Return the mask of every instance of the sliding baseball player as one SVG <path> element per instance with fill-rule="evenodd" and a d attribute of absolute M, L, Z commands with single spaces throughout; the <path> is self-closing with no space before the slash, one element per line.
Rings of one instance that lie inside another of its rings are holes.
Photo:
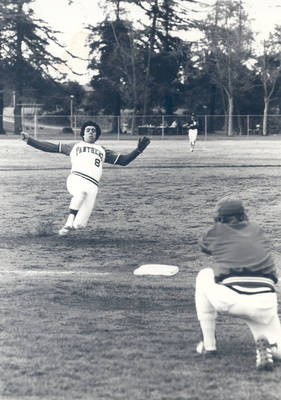
<path fill-rule="evenodd" d="M 29 145 L 35 148 L 46 152 L 57 153 L 61 153 L 70 157 L 71 161 L 71 171 L 67 179 L 67 189 L 72 197 L 69 208 L 69 214 L 66 223 L 57 233 L 61 236 L 65 236 L 74 230 L 86 227 L 90 216 L 93 210 L 95 203 L 103 168 L 103 163 L 126 166 L 142 153 L 151 141 L 145 137 L 139 139 L 137 147 L 131 152 L 127 154 L 120 154 L 107 149 L 96 143 L 101 134 L 101 130 L 98 124 L 92 121 L 88 121 L 83 124 L 80 134 L 83 140 L 70 144 L 57 144 L 39 141 L 29 137 L 26 133 L 22 132 L 22 138 Z"/>

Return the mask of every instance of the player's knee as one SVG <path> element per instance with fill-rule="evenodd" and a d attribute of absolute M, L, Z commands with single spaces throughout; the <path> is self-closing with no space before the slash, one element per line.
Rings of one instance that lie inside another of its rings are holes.
<path fill-rule="evenodd" d="M 83 191 L 78 191 L 73 197 L 74 199 L 79 200 L 79 201 L 84 200 L 87 195 L 87 192 Z"/>
<path fill-rule="evenodd" d="M 212 268 L 205 268 L 201 270 L 200 270 L 198 274 L 197 275 L 196 279 L 196 283 L 211 282 L 214 280 L 214 273 Z"/>
<path fill-rule="evenodd" d="M 215 309 L 206 311 L 198 309 L 197 312 L 197 317 L 199 321 L 212 321 L 216 320 L 217 314 L 216 310 Z"/>
<path fill-rule="evenodd" d="M 82 191 L 81 194 L 81 198 L 84 200 L 86 197 L 87 196 L 87 192 L 86 191 Z"/>

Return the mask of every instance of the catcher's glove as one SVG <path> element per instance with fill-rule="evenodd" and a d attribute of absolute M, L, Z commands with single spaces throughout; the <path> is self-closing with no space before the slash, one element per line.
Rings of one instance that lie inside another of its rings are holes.
<path fill-rule="evenodd" d="M 142 137 L 144 138 L 139 138 L 138 144 L 138 148 L 137 146 L 139 152 L 142 153 L 149 144 L 150 143 L 150 139 L 146 137 Z"/>

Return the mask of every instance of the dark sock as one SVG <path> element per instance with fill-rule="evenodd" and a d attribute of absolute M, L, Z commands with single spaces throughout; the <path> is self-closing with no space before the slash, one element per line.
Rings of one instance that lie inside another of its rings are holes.
<path fill-rule="evenodd" d="M 77 215 L 78 211 L 79 210 L 69 209 L 69 213 L 74 215 L 75 217 Z"/>

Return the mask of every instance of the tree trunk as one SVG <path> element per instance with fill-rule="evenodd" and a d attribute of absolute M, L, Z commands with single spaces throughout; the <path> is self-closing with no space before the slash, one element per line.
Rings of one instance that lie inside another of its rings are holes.
<path fill-rule="evenodd" d="M 119 126 L 118 126 L 121 113 L 121 102 L 120 93 L 118 93 L 117 90 L 113 96 L 114 96 L 113 118 L 112 125 L 112 132 L 114 133 L 118 132 L 118 130 Z"/>
<path fill-rule="evenodd" d="M 0 84 L 0 134 L 4 134 L 6 133 L 4 129 L 3 122 L 4 103 L 3 95 L 4 93 L 3 89 L 3 85 L 1 84 Z"/>
<path fill-rule="evenodd" d="M 228 95 L 228 133 L 227 131 L 228 136 L 232 136 L 233 130 L 233 97 L 230 95 Z"/>
<path fill-rule="evenodd" d="M 22 114 L 21 116 L 22 111 L 23 89 L 24 76 L 23 75 L 23 67 L 24 63 L 22 51 L 22 46 L 24 38 L 23 29 L 24 29 L 24 25 L 21 18 L 19 18 L 16 25 L 16 57 L 15 80 L 15 94 L 14 117 L 14 133 L 19 135 L 22 130 Z M 19 1 L 17 4 L 17 14 L 22 17 L 23 14 L 23 1 Z"/>
<path fill-rule="evenodd" d="M 269 102 L 269 98 L 265 97 L 264 100 L 264 107 L 263 124 L 263 132 L 262 130 L 263 136 L 265 136 L 267 135 L 267 122 L 268 114 Z"/>
<path fill-rule="evenodd" d="M 132 136 L 135 132 L 136 126 L 135 116 L 136 114 L 135 109 L 132 116 L 131 129 L 131 134 Z"/>
<path fill-rule="evenodd" d="M 15 97 L 14 116 L 14 134 L 15 134 L 19 135 L 23 129 L 22 124 L 22 113 L 21 96 L 18 95 L 18 91 L 15 92 Z"/>
<path fill-rule="evenodd" d="M 164 106 L 166 115 L 173 115 L 174 108 L 173 105 L 173 99 L 169 91 L 170 90 L 166 90 L 164 94 Z"/>
<path fill-rule="evenodd" d="M 216 102 L 217 87 L 213 84 L 211 87 L 210 93 L 209 108 L 210 109 L 209 113 L 212 117 L 210 119 L 208 129 L 211 133 L 212 132 L 215 130 L 214 127 L 214 120 L 213 115 L 215 114 Z"/>
<path fill-rule="evenodd" d="M 142 123 L 143 125 L 146 121 L 146 117 L 148 104 L 148 87 L 150 79 L 150 74 L 151 58 L 155 42 L 156 26 L 158 11 L 158 0 L 154 0 L 154 4 L 152 6 L 153 18 L 152 22 L 151 33 L 149 41 L 148 52 L 148 56 L 146 69 L 144 86 L 143 97 L 143 116 Z"/>
<path fill-rule="evenodd" d="M 133 39 L 133 35 L 131 35 L 132 39 L 132 48 L 131 55 L 132 75 L 132 88 L 133 108 L 133 114 L 131 128 L 131 134 L 132 136 L 135 132 L 135 116 L 137 112 L 137 86 L 136 67 L 136 60 L 134 43 Z"/>

